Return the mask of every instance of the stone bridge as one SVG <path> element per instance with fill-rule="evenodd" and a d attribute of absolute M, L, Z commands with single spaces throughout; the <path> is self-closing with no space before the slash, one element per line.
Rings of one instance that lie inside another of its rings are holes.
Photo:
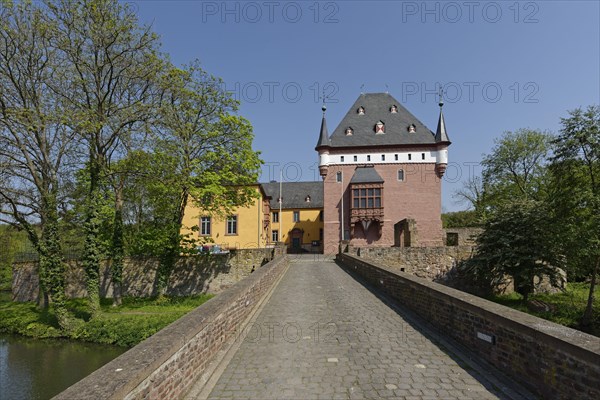
<path fill-rule="evenodd" d="M 351 255 L 341 254 L 335 261 L 317 256 L 282 256 L 260 268 L 248 277 L 58 395 L 57 399 L 152 399 L 175 398 L 200 399 L 375 399 L 384 398 L 425 399 L 459 399 L 600 398 L 600 339 L 537 318 L 408 274 L 395 272 Z"/>

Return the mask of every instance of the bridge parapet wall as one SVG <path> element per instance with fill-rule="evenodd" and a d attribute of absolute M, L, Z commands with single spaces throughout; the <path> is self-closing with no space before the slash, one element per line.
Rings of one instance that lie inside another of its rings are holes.
<path fill-rule="evenodd" d="M 171 324 L 61 393 L 54 399 L 168 399 L 181 398 L 198 380 L 207 381 L 210 368 L 216 357 L 235 337 L 251 313 L 270 290 L 284 271 L 288 262 L 287 256 L 283 255 L 278 257 L 255 271 L 249 276 Z"/>
<path fill-rule="evenodd" d="M 402 272 L 394 271 L 383 265 L 348 254 L 338 254 L 337 259 L 343 268 L 394 300 L 401 306 L 413 311 L 440 333 L 454 340 L 532 391 L 541 398 L 549 399 L 600 398 L 600 339 L 596 337 L 535 317 L 460 291 Z"/>

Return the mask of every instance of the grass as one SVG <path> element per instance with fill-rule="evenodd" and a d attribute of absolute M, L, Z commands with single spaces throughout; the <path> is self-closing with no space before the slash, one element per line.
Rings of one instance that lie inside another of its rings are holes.
<path fill-rule="evenodd" d="M 8 294 L 0 292 L 0 332 L 17 334 L 37 338 L 65 338 L 105 344 L 111 344 L 127 347 L 132 347 L 205 302 L 213 295 L 204 295 L 185 297 L 167 297 L 159 300 L 147 298 L 124 298 L 122 306 L 112 308 L 112 299 L 103 299 L 101 303 L 102 314 L 92 320 L 86 309 L 86 303 L 84 299 L 77 299 L 69 300 L 68 307 L 74 316 L 85 322 L 78 325 L 72 332 L 67 335 L 58 328 L 58 324 L 51 307 L 47 310 L 41 310 L 33 303 L 21 303 L 11 302 Z"/>
<path fill-rule="evenodd" d="M 507 295 L 493 296 L 488 299 L 504 305 L 539 317 L 556 323 L 576 329 L 582 330 L 580 326 L 579 321 L 583 314 L 586 306 L 589 292 L 589 283 L 568 283 L 565 292 L 553 294 L 543 294 L 531 295 L 529 300 L 538 300 L 548 304 L 554 306 L 554 310 L 549 312 L 537 312 L 529 310 L 521 295 L 514 293 Z M 600 337 L 600 296 L 596 293 L 594 304 L 594 316 L 592 326 L 586 332 Z"/>

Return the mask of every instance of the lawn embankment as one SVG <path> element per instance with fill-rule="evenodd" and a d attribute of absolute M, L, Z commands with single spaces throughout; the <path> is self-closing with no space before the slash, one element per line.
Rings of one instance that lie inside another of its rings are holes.
<path fill-rule="evenodd" d="M 57 321 L 51 309 L 41 310 L 33 303 L 22 303 L 10 302 L 10 293 L 0 293 L 0 332 L 18 334 L 35 338 L 63 338 L 128 347 L 132 347 L 205 302 L 213 295 L 205 295 L 186 297 L 169 297 L 158 300 L 147 298 L 124 298 L 122 306 L 112 308 L 112 299 L 103 299 L 101 303 L 102 312 L 98 317 L 91 319 L 86 310 L 86 303 L 84 299 L 77 299 L 69 300 L 68 306 L 72 313 L 82 321 L 73 331 L 67 334 L 59 329 Z"/>
<path fill-rule="evenodd" d="M 543 294 L 531 295 L 527 304 L 523 299 L 521 295 L 514 293 L 509 295 L 493 296 L 488 299 L 490 300 L 553 322 L 579 330 L 583 330 L 580 326 L 579 321 L 583 314 L 586 306 L 589 292 L 589 283 L 568 283 L 565 292 L 553 294 Z M 596 336 L 600 336 L 600 298 L 596 294 L 594 304 L 594 319 L 591 329 L 586 329 L 585 331 Z M 540 311 L 539 308 L 546 308 L 546 311 Z M 534 307 L 541 304 L 543 307 Z"/>

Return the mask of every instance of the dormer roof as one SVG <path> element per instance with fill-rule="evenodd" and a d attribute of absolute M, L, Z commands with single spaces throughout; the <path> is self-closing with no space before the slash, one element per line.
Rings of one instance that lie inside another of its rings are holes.
<path fill-rule="evenodd" d="M 384 181 L 382 177 L 378 174 L 374 167 L 370 166 L 366 166 L 364 167 L 357 167 L 350 182 L 351 184 L 368 183 L 383 183 Z"/>

